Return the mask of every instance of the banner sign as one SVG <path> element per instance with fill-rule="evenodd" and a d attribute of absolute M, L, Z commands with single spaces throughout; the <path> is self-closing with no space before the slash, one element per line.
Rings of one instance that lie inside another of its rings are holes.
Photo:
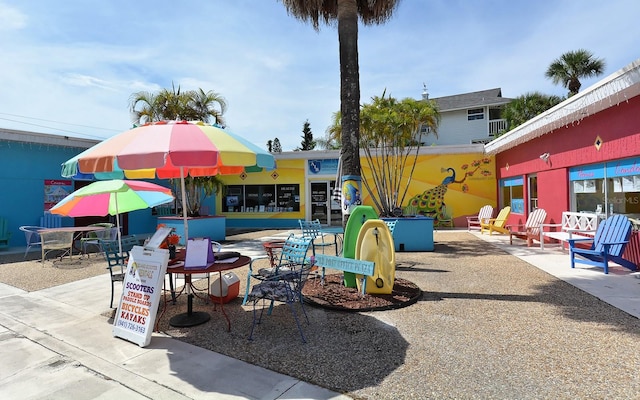
<path fill-rule="evenodd" d="M 152 249 L 135 246 L 130 253 L 124 281 L 123 291 L 114 320 L 113 331 L 113 337 L 120 337 L 144 347 L 150 343 L 162 290 L 169 258 L 169 251 L 165 249 Z"/>

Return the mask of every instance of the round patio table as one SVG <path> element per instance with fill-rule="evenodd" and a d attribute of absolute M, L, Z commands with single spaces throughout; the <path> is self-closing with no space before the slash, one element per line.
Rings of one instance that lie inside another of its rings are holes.
<path fill-rule="evenodd" d="M 193 312 L 193 299 L 194 295 L 191 290 L 191 275 L 194 274 L 219 272 L 220 278 L 220 293 L 222 293 L 222 272 L 247 265 L 252 261 L 250 257 L 240 255 L 238 259 L 232 262 L 224 262 L 227 260 L 220 260 L 209 264 L 205 267 L 197 268 L 185 268 L 183 263 L 173 267 L 169 266 L 167 269 L 167 273 L 185 274 L 185 285 L 187 296 L 187 312 L 173 316 L 169 321 L 170 325 L 176 327 L 189 327 L 199 325 L 209 321 L 210 317 L 209 313 L 201 311 Z M 228 331 L 230 331 L 230 322 L 229 318 L 224 310 L 224 303 L 220 298 L 220 307 L 228 325 Z M 184 251 L 177 252 L 177 259 L 184 259 L 185 255 Z"/>

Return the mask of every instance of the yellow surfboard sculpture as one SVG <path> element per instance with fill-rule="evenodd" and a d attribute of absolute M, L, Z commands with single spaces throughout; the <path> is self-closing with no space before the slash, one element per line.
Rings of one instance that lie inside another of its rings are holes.
<path fill-rule="evenodd" d="M 395 278 L 395 252 L 393 239 L 390 231 L 385 221 L 378 219 L 371 219 L 364 222 L 359 232 L 356 247 L 356 259 L 360 260 L 373 261 L 375 264 L 373 277 L 366 277 L 366 285 L 365 292 L 375 294 L 392 294 Z M 362 275 L 356 278 L 359 291 L 361 289 Z"/>

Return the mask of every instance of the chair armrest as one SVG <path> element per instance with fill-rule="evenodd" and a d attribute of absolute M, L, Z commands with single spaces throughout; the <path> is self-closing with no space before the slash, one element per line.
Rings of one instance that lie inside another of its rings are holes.
<path fill-rule="evenodd" d="M 606 246 L 609 246 L 625 244 L 629 243 L 628 239 L 627 241 L 613 242 L 602 242 L 600 243 Z"/>
<path fill-rule="evenodd" d="M 548 224 L 542 223 L 541 225 L 540 223 L 540 228 L 541 232 L 545 230 L 544 229 L 545 227 L 550 228 L 554 227 L 559 228 L 557 227 L 562 227 L 562 224 L 558 224 L 556 223 L 552 224 Z"/>
<path fill-rule="evenodd" d="M 574 247 L 574 244 L 577 242 L 593 241 L 593 239 L 591 238 L 571 238 L 566 240 L 570 245 L 572 247 Z"/>
<path fill-rule="evenodd" d="M 250 262 L 249 265 L 249 271 L 250 273 L 253 269 L 253 264 L 255 261 L 264 260 L 269 260 L 269 257 L 267 256 L 259 256 L 257 257 L 253 257 Z"/>

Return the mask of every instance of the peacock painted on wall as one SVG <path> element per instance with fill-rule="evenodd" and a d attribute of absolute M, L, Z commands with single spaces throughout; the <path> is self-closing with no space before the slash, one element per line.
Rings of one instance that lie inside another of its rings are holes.
<path fill-rule="evenodd" d="M 460 167 L 461 170 L 465 171 L 464 176 L 460 179 L 456 180 L 456 171 L 453 167 L 441 168 L 441 172 L 450 174 L 443 179 L 441 184 L 414 196 L 408 201 L 407 206 L 416 210 L 416 213 L 430 217 L 434 219 L 434 226 L 439 226 L 440 219 L 444 219 L 443 210 L 443 205 L 445 205 L 445 198 L 449 185 L 453 183 L 462 184 L 461 189 L 465 194 L 468 190 L 468 185 L 464 183 L 468 177 L 473 176 L 479 169 L 482 176 L 490 176 L 492 172 L 481 167 L 490 163 L 490 159 L 485 158 L 480 160 L 474 160 L 471 164 L 472 170 L 469 170 L 469 164 L 465 164 Z"/>

